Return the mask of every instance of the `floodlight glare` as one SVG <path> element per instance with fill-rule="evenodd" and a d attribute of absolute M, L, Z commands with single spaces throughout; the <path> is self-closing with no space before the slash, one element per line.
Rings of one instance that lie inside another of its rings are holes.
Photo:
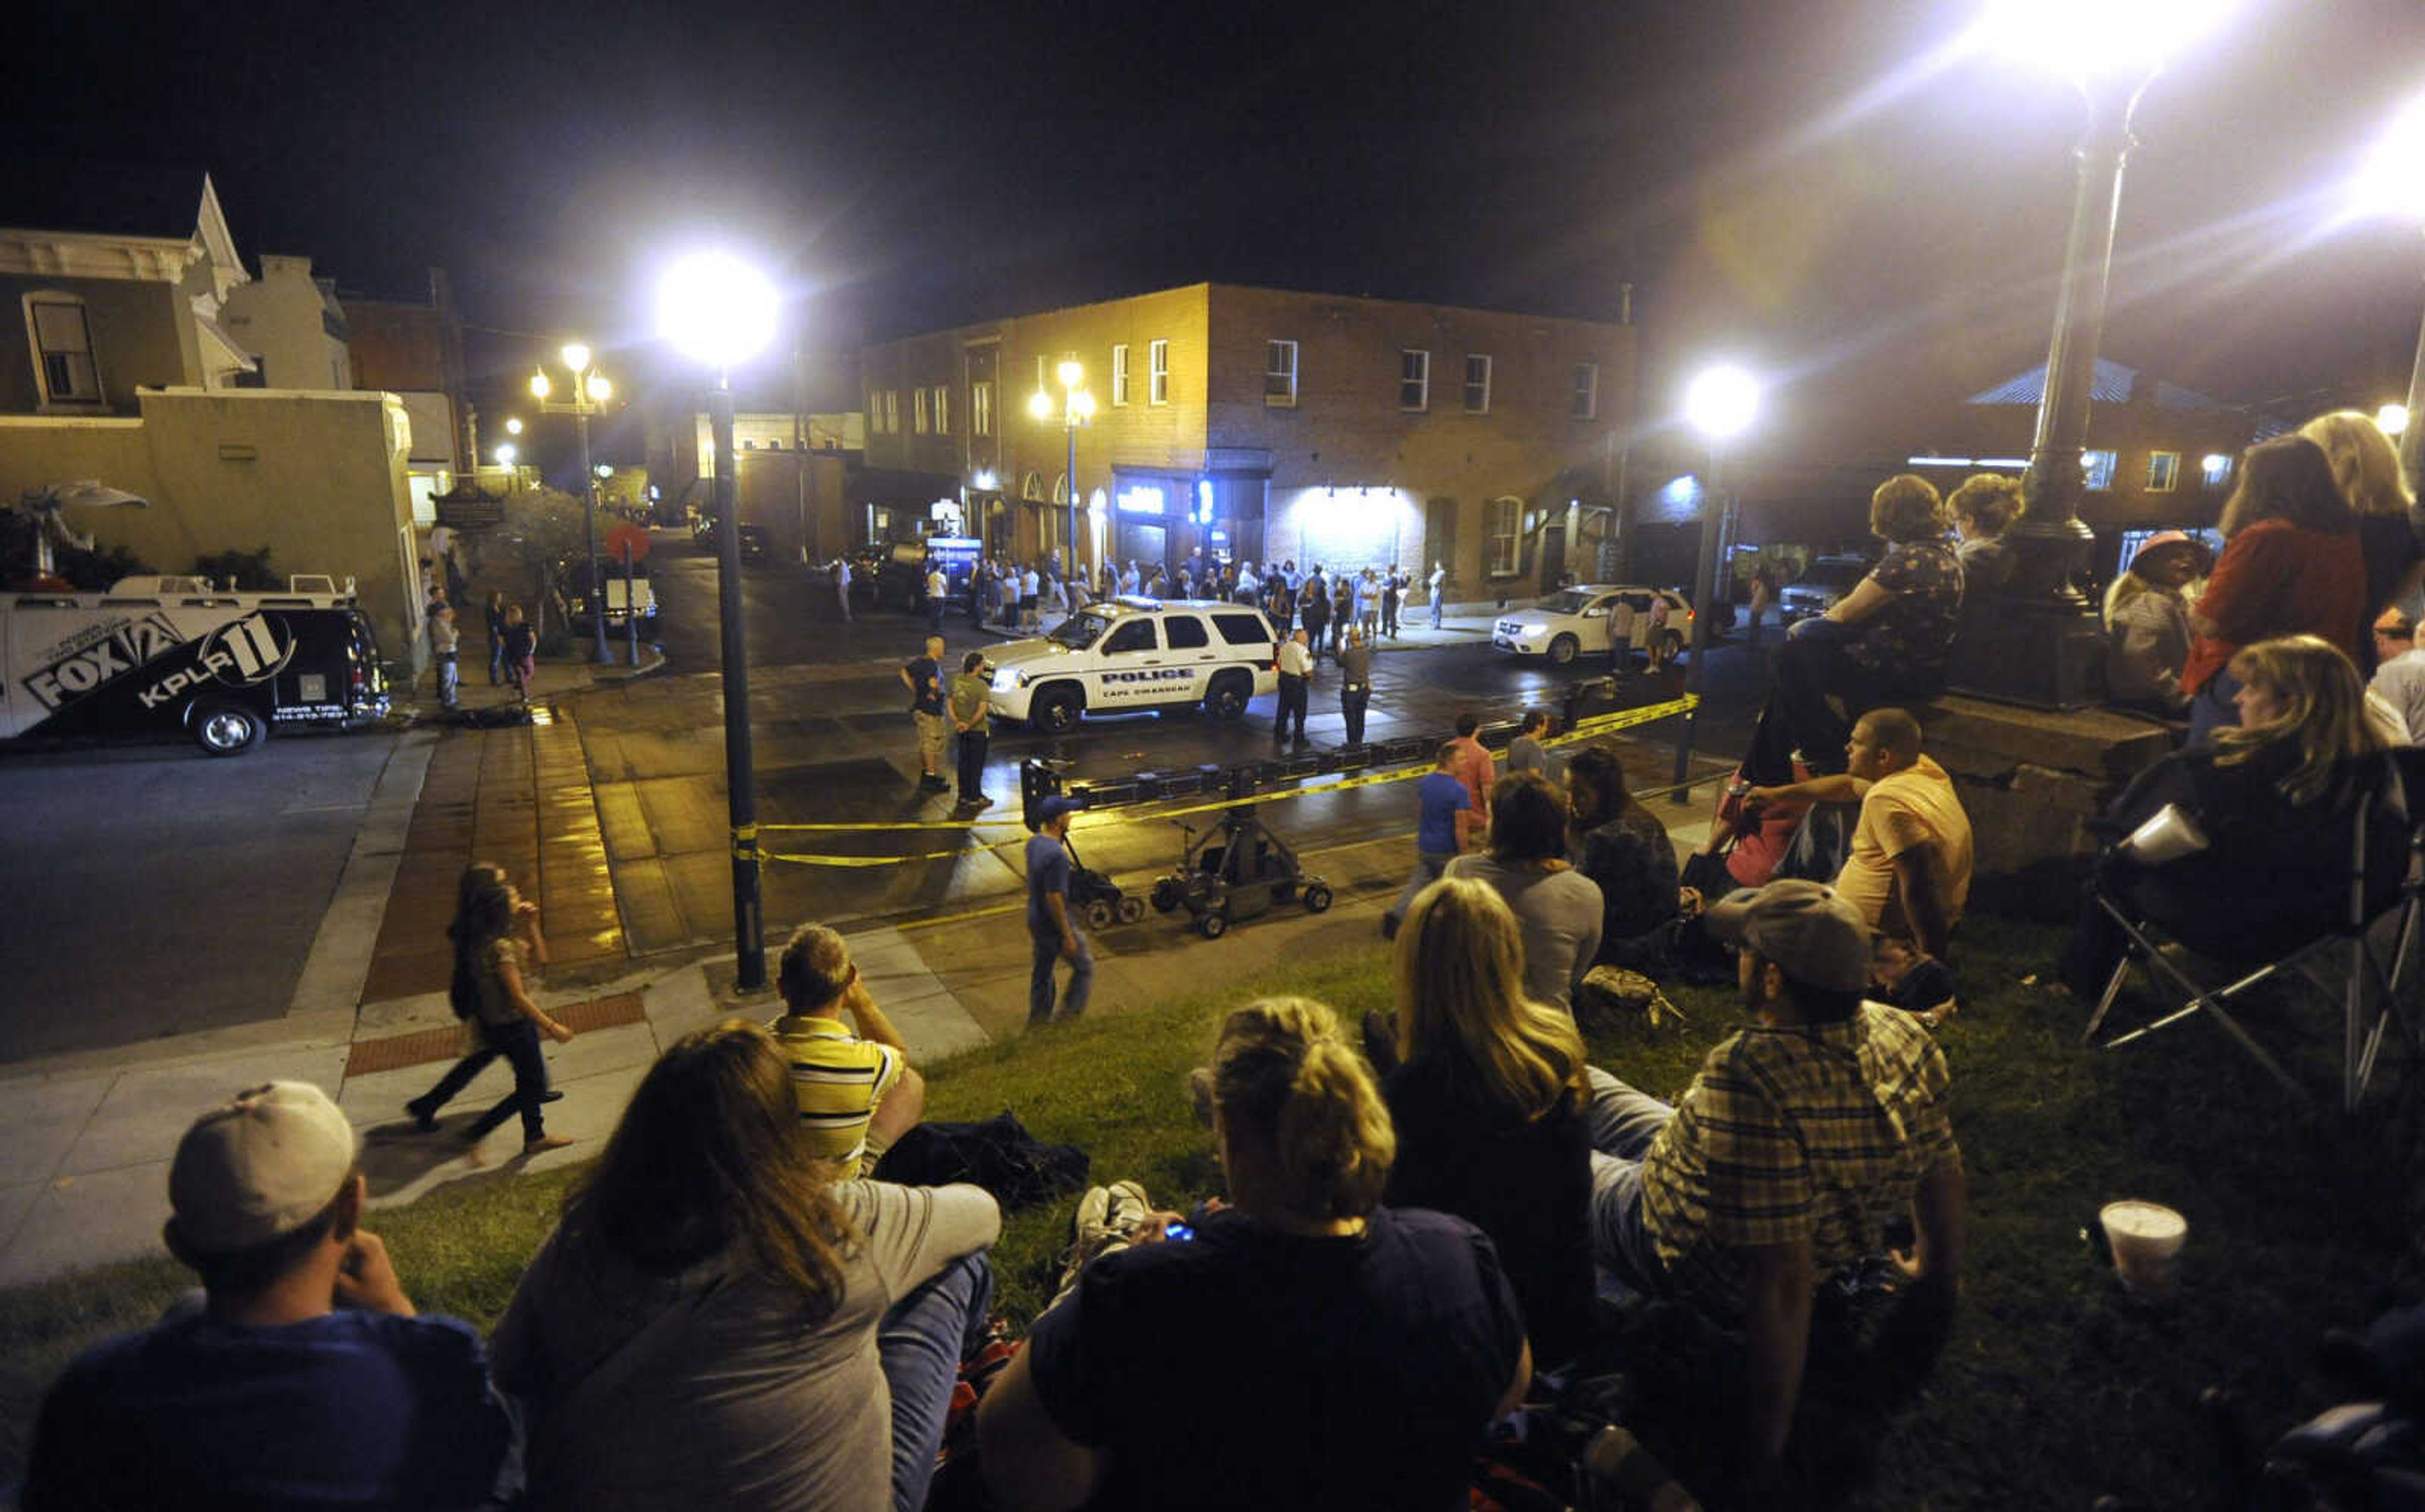
<path fill-rule="evenodd" d="M 1690 423 L 1705 437 L 1714 441 L 1729 438 L 1747 429 L 1757 416 L 1760 395 L 1759 384 L 1745 370 L 1730 365 L 1721 365 L 1704 371 L 1690 383 L 1685 396 L 1685 413 Z"/>
<path fill-rule="evenodd" d="M 1065 389 L 1075 389 L 1083 380 L 1083 366 L 1075 359 L 1065 359 L 1057 365 L 1057 377 Z"/>
<path fill-rule="evenodd" d="M 2384 406 L 2377 411 L 2376 423 L 2385 435 L 2395 438 L 2403 435 L 2407 429 L 2410 420 L 2409 408 L 2403 404 L 2392 403 Z"/>
<path fill-rule="evenodd" d="M 2379 140 L 2353 180 L 2351 190 L 2354 209 L 2365 215 L 2395 216 L 2413 224 L 2425 225 L 2425 97 L 2406 107 Z"/>
<path fill-rule="evenodd" d="M 575 374 L 579 374 L 588 368 L 592 355 L 590 349 L 584 343 L 576 342 L 565 344 L 560 351 L 560 356 L 567 369 Z"/>
<path fill-rule="evenodd" d="M 2231 464 L 2232 458 L 2224 453 L 2207 454 L 2201 460 L 2202 470 L 2210 475 L 2224 472 Z"/>
<path fill-rule="evenodd" d="M 673 264 L 660 282 L 658 296 L 659 331 L 688 356 L 720 370 L 730 369 L 755 354 L 773 334 L 779 302 L 775 287 L 760 271 L 728 253 L 715 251 L 693 254 Z"/>
<path fill-rule="evenodd" d="M 1970 39 L 1983 51 L 2081 80 L 2149 77 L 2160 69 L 2167 58 L 2225 21 L 2243 0 L 1989 0 Z"/>
<path fill-rule="evenodd" d="M 511 468 L 519 454 L 517 447 L 511 442 L 498 444 L 494 451 L 495 459 L 501 467 Z"/>

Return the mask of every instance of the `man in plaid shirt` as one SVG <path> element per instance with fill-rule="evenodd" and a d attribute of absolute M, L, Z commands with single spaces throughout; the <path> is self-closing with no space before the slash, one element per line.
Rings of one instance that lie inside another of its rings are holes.
<path fill-rule="evenodd" d="M 1735 894 L 1707 910 L 1710 933 L 1737 948 L 1744 1004 L 1755 1022 L 1714 1048 L 1685 1095 L 1672 1107 L 1593 1069 L 1593 1244 L 1598 1264 L 1637 1290 L 1684 1297 L 1746 1332 L 1750 1446 L 1760 1467 L 1773 1467 L 1784 1448 L 1802 1377 L 1816 1284 L 1838 1267 L 1887 1250 L 1885 1225 L 1907 1213 L 1917 1234 L 1911 1252 L 1894 1255 L 1916 1289 L 1950 1305 L 1957 1285 L 1964 1241 L 1965 1170 L 1945 1111 L 1947 1062 L 1929 1033 L 1907 1013 L 1863 1000 L 1871 957 L 1870 930 L 1855 907 L 1823 883 L 1789 879 Z"/>

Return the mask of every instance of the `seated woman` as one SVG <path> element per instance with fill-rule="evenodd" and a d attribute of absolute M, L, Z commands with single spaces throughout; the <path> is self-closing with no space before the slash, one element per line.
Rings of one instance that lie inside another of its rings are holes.
<path fill-rule="evenodd" d="M 2207 588 L 2189 613 L 2194 639 L 2179 685 L 2192 696 L 2191 740 L 2203 742 L 2219 727 L 2237 723 L 2237 682 L 2228 666 L 2240 647 L 2269 639 L 2304 634 L 2321 637 L 2356 662 L 2371 614 L 2366 610 L 2367 574 L 2356 517 L 2337 486 L 2324 451 L 2304 437 L 2287 436 L 2255 445 L 2244 454 L 2237 485 L 2220 517 L 2226 544 Z"/>
<path fill-rule="evenodd" d="M 1001 1230 L 996 1200 L 975 1186 L 914 1188 L 837 1177 L 803 1138 L 787 1064 L 764 1027 L 736 1019 L 685 1035 L 650 1069 L 599 1161 L 567 1198 L 560 1224 L 525 1272 L 494 1339 L 494 1375 L 531 1412 L 529 1472 L 537 1507 L 918 1508 L 923 1502 L 962 1353 L 982 1341 L 992 1288 L 986 1250 Z"/>
<path fill-rule="evenodd" d="M 1595 963 L 1602 931 L 1603 901 L 1598 885 L 1573 868 L 1566 858 L 1567 804 L 1566 795 L 1536 772 L 1516 772 L 1500 779 L 1491 789 L 1488 851 L 1461 855 L 1449 862 L 1442 875 L 1478 880 L 1498 891 L 1517 918 L 1523 934 L 1526 993 L 1534 1000 L 1571 1011 L 1573 992 Z"/>
<path fill-rule="evenodd" d="M 1871 530 L 1889 546 L 1877 566 L 1820 618 L 1797 622 L 1775 660 L 1777 686 L 1761 716 L 1743 766 L 1753 785 L 1780 786 L 1792 781 L 1792 756 L 1798 749 L 1813 773 L 1840 772 L 1851 723 L 1872 707 L 1932 698 L 1941 690 L 1964 593 L 1963 567 L 1944 538 L 1947 523 L 1939 493 L 1925 480 L 1907 472 L 1886 481 L 1872 496 Z M 1841 698 L 1844 708 L 1839 714 L 1830 698 Z"/>
<path fill-rule="evenodd" d="M 1598 947 L 1591 962 L 1657 974 L 1664 963 L 1666 935 L 1680 905 L 1675 850 L 1663 824 L 1630 795 L 1620 757 L 1606 745 L 1591 744 L 1576 752 L 1567 764 L 1569 852 L 1579 872 L 1598 887 L 1602 908 Z"/>
<path fill-rule="evenodd" d="M 1964 573 L 1964 612 L 1986 611 L 1985 599 L 2003 584 L 2010 572 L 2011 559 L 2003 534 L 2020 510 L 2023 497 L 2021 480 L 2007 474 L 1981 473 L 1965 480 L 1945 501 L 1960 542 L 1955 552 Z"/>
<path fill-rule="evenodd" d="M 1213 1137 L 1232 1204 L 1205 1214 L 1191 1242 L 1146 1239 L 1087 1264 L 1075 1290 L 1042 1315 L 978 1409 L 980 1464 L 994 1504 L 1009 1512 L 1044 1512 L 1084 1505 L 1189 1508 L 1453 1509 L 1467 1505 L 1473 1456 L 1486 1425 L 1519 1401 L 1532 1375 L 1522 1322 L 1491 1243 L 1472 1225 L 1443 1214 L 1379 1206 L 1396 1149 L 1389 1119 L 1363 1059 L 1342 1038 L 1330 1010 L 1300 997 L 1250 1003 L 1224 1022 L 1212 1069 Z"/>
<path fill-rule="evenodd" d="M 2347 845 L 2328 838 L 2369 790 L 2353 787 L 2350 760 L 2386 749 L 2383 734 L 2367 715 L 2363 688 L 2348 657 L 2318 637 L 2302 635 L 2261 642 L 2240 649 L 2230 661 L 2240 722 L 2218 730 L 2213 741 L 2169 755 L 2139 775 L 2097 824 L 2109 836 L 2126 836 L 2170 804 L 2182 809 L 2209 841 L 2206 850 L 2159 865 L 2142 865 L 2116 848 L 2097 863 L 2099 883 L 2125 910 L 2159 925 L 2194 950 L 2229 961 L 2265 958 L 2292 947 L 2332 925 L 2346 901 Z M 2064 982 L 2090 1002 L 2098 998 L 2128 943 L 2118 925 L 2093 901 L 2084 909 L 2061 959 Z M 2404 829 L 2393 820 L 2370 825 L 2369 876 L 2398 884 L 2408 842 Z"/>
<path fill-rule="evenodd" d="M 1426 1207 L 1469 1219 L 1492 1239 L 1523 1314 L 1534 1361 L 1551 1368 L 1578 1358 L 1589 1341 L 1594 1279 L 1587 1220 L 1591 1191 L 1584 1048 L 1570 1016 L 1524 998 L 1520 937 L 1514 917 L 1493 891 L 1471 881 L 1446 880 L 1421 894 L 1396 941 L 1396 1052 L 1400 1058 L 1382 1084 L 1399 1143 L 1383 1201 L 1391 1208 Z"/>
<path fill-rule="evenodd" d="M 2162 532 L 2149 538 L 2108 590 L 2103 602 L 2103 621 L 2107 635 L 2106 665 L 2110 700 L 2115 704 L 2165 717 L 2185 715 L 2191 699 L 2179 683 L 2192 642 L 2186 588 L 2213 570 L 2213 555 L 2203 543 L 2180 532 Z"/>

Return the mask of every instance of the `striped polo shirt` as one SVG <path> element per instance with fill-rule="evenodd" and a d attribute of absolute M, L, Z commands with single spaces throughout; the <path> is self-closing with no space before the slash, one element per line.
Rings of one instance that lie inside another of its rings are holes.
<path fill-rule="evenodd" d="M 873 1109 L 899 1079 L 904 1064 L 894 1049 L 859 1038 L 835 1018 L 785 1014 L 769 1026 L 786 1060 L 803 1127 L 819 1155 L 836 1161 L 848 1175 L 859 1175 L 867 1162 L 867 1132 Z"/>
<path fill-rule="evenodd" d="M 1643 1172 L 1643 1220 L 1677 1288 L 1719 1309 L 1740 1313 L 1744 1300 L 1742 1250 L 1809 1237 L 1817 1275 L 1883 1249 L 1887 1221 L 1908 1213 L 1919 1180 L 1942 1159 L 1960 1159 L 1944 1106 L 1949 1078 L 1943 1051 L 1912 1015 L 1866 1002 L 1850 1020 L 1836 1024 L 1746 1028 L 1717 1045 L 1646 1156 Z"/>

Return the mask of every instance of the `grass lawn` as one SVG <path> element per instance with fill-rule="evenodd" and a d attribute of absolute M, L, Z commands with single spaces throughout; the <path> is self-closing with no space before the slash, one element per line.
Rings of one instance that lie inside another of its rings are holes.
<path fill-rule="evenodd" d="M 2060 932 L 1983 916 L 1963 926 L 1964 1011 L 1939 1031 L 1952 1067 L 1955 1126 L 1970 1170 L 1970 1253 L 1961 1322 L 1929 1386 L 1895 1426 L 1859 1504 L 1887 1509 L 2085 1505 L 2099 1492 L 2126 1493 L 2157 1505 L 2199 1505 L 2220 1482 L 2195 1398 L 2209 1384 L 2231 1388 L 2267 1438 L 2333 1400 L 2308 1359 L 2321 1329 L 2362 1323 L 2417 1283 L 2413 1132 L 2379 1087 L 2375 1112 L 2353 1122 L 2296 1106 L 2214 1027 L 2195 1023 L 2113 1055 L 2077 1045 L 2083 1011 L 2058 989 L 2027 981 L 2050 964 Z M 1221 1011 L 1254 992 L 1297 992 L 1324 998 L 1348 1017 L 1389 1006 L 1386 956 L 1373 951 L 1275 970 L 1236 991 L 1092 1021 L 960 1058 L 931 1074 L 934 1116 L 978 1120 L 1008 1106 L 1043 1140 L 1078 1142 L 1092 1152 L 1096 1182 L 1132 1176 L 1170 1207 L 1219 1189 L 1208 1139 L 1187 1117 L 1181 1078 L 1206 1057 Z M 422 1307 L 493 1326 L 524 1260 L 545 1235 L 568 1174 L 470 1183 L 379 1218 L 409 1288 Z M 164 1261 L 123 1265 L 0 1295 L 0 1475 L 19 1473 L 40 1390 L 73 1351 L 104 1333 L 143 1325 L 186 1281 Z M 2098 1204 L 2127 1195 L 2176 1205 L 2192 1224 L 2178 1306 L 2149 1313 L 2122 1295 L 2083 1238 Z M 1673 991 L 1688 1027 L 1596 1035 L 1594 1059 L 1647 1090 L 1680 1092 L 1708 1048 L 1740 1021 L 1730 991 Z M 1013 1217 L 997 1255 L 1004 1311 L 1022 1323 L 1049 1295 L 1074 1199 Z M 2339 1030 L 2317 998 L 2255 1027 L 2324 1089 Z"/>

